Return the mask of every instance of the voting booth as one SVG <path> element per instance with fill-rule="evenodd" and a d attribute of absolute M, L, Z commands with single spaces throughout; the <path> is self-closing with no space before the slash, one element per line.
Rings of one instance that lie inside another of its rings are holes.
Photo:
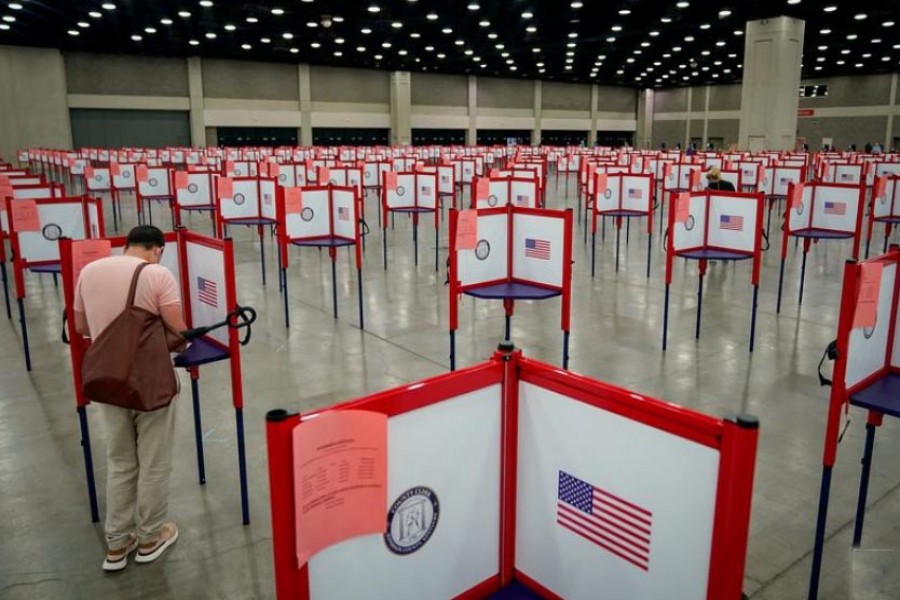
<path fill-rule="evenodd" d="M 160 263 L 173 272 L 180 288 L 185 320 L 188 328 L 209 326 L 232 318 L 231 313 L 238 308 L 234 268 L 234 256 L 231 239 L 219 240 L 185 230 L 165 233 L 166 247 Z M 190 374 L 199 483 L 206 484 L 205 465 L 199 384 L 199 370 L 201 366 L 221 361 L 229 361 L 231 397 L 235 415 L 238 457 L 238 472 L 243 524 L 249 523 L 249 516 L 243 414 L 243 397 L 240 348 L 243 343 L 236 328 L 228 327 L 214 330 L 191 341 L 187 349 L 176 357 L 174 363 L 177 368 L 184 368 Z M 87 410 L 91 401 L 82 394 L 81 368 L 84 354 L 90 342 L 75 331 L 74 304 L 75 288 L 81 269 L 94 260 L 123 253 L 126 242 L 125 237 L 81 241 L 65 238 L 58 242 L 64 288 L 65 308 L 76 405 L 79 416 L 91 514 L 94 522 L 99 520 Z"/>
<path fill-rule="evenodd" d="M 838 444 L 850 423 L 850 408 L 856 407 L 866 411 L 866 433 L 852 546 L 859 547 L 861 543 L 876 430 L 883 422 L 884 416 L 900 418 L 900 329 L 897 324 L 900 295 L 900 249 L 893 245 L 888 253 L 859 263 L 849 259 L 845 264 L 836 340 L 826 353 L 835 360 L 824 443 L 823 468 L 809 594 L 809 600 L 817 599 L 820 570 L 822 563 L 832 472 L 837 459 Z"/>
<path fill-rule="evenodd" d="M 598 219 L 613 218 L 616 229 L 616 253 L 615 266 L 617 273 L 619 269 L 620 237 L 623 219 L 628 223 L 627 229 L 630 233 L 630 219 L 647 217 L 647 275 L 649 279 L 652 247 L 653 216 L 655 192 L 655 183 L 651 174 L 618 174 L 598 173 L 596 177 L 594 197 L 591 203 L 593 207 L 591 225 L 591 277 L 595 275 L 595 256 Z"/>
<path fill-rule="evenodd" d="M 703 283 L 709 261 L 728 262 L 750 260 L 752 264 L 751 275 L 752 295 L 750 337 L 749 349 L 751 353 L 754 348 L 757 302 L 762 258 L 762 224 L 764 205 L 763 194 L 755 194 L 706 190 L 699 193 L 683 193 L 675 195 L 669 211 L 669 224 L 666 248 L 666 277 L 663 329 L 663 351 L 667 349 L 667 335 L 669 315 L 669 297 L 675 258 L 682 258 L 689 261 L 698 261 L 698 275 L 697 309 L 694 338 L 699 339 L 702 313 Z"/>
<path fill-rule="evenodd" d="M 173 186 L 175 190 L 175 223 L 177 228 L 185 226 L 182 213 L 205 212 L 209 214 L 212 222 L 212 232 L 214 236 L 218 234 L 216 223 L 215 181 L 217 176 L 210 172 L 199 172 L 173 171 Z"/>
<path fill-rule="evenodd" d="M 882 252 L 886 252 L 892 228 L 900 222 L 900 176 L 884 176 L 876 179 L 874 184 L 868 211 L 868 226 L 865 256 L 869 256 L 871 241 L 876 223 L 885 224 L 885 234 Z"/>
<path fill-rule="evenodd" d="M 535 179 L 528 179 L 509 176 L 495 176 L 488 177 L 476 177 L 472 183 L 471 204 L 470 208 L 476 209 L 500 207 L 508 205 L 531 208 L 540 208 L 540 191 L 539 182 Z"/>
<path fill-rule="evenodd" d="M 228 177 L 219 177 L 216 182 L 216 222 L 218 237 L 222 238 L 227 237 L 227 226 L 232 225 L 241 225 L 249 227 L 256 227 L 260 245 L 260 256 L 262 285 L 266 285 L 265 248 L 264 239 L 265 227 L 275 226 L 277 222 L 276 207 L 276 179 L 249 177 L 234 178 Z"/>
<path fill-rule="evenodd" d="M 802 240 L 802 260 L 799 287 L 798 306 L 802 304 L 806 267 L 807 255 L 813 241 L 843 240 L 852 239 L 851 258 L 858 259 L 861 236 L 865 191 L 863 186 L 811 182 L 790 186 L 788 210 L 785 212 L 784 219 L 776 312 L 780 313 L 785 268 L 790 238 Z"/>
<path fill-rule="evenodd" d="M 439 270 L 439 226 L 440 214 L 438 203 L 438 175 L 434 173 L 385 171 L 383 175 L 381 192 L 382 196 L 383 259 L 385 271 L 387 267 L 387 225 L 389 213 L 406 214 L 411 216 L 413 227 L 414 265 L 418 266 L 418 227 L 420 215 L 429 213 L 433 214 L 435 235 L 435 271 Z"/>
<path fill-rule="evenodd" d="M 752 417 L 716 418 L 531 360 L 506 344 L 487 362 L 307 414 L 273 409 L 266 418 L 276 597 L 280 600 L 342 600 L 350 598 L 442 599 L 533 598 L 580 600 L 645 600 L 661 598 L 739 600 L 742 591 L 759 423 Z"/>
<path fill-rule="evenodd" d="M 12 251 L 15 288 L 26 368 L 31 371 L 31 361 L 25 305 L 26 292 L 25 277 L 27 272 L 57 276 L 61 272 L 58 239 L 65 237 L 81 240 L 102 237 L 105 233 L 101 199 L 86 196 L 72 197 L 19 199 L 6 198 L 10 243 Z"/>
<path fill-rule="evenodd" d="M 772 209 L 788 197 L 789 186 L 806 181 L 805 169 L 798 167 L 772 166 L 762 169 L 762 178 L 757 189 L 766 196 L 768 203 L 766 229 L 767 236 L 770 231 Z"/>
<path fill-rule="evenodd" d="M 338 318 L 337 277 L 337 252 L 339 248 L 354 248 L 358 288 L 360 329 L 364 329 L 363 273 L 362 269 L 360 201 L 355 187 L 325 185 L 300 188 L 283 188 L 278 196 L 278 229 L 282 286 L 286 328 L 290 323 L 287 270 L 289 265 L 288 246 L 327 248 L 331 260 L 333 309 L 334 319 Z"/>
<path fill-rule="evenodd" d="M 172 228 L 175 229 L 175 217 L 173 204 L 175 197 L 173 182 L 173 171 L 166 167 L 153 167 L 145 165 L 136 165 L 135 170 L 135 177 L 137 181 L 135 192 L 139 222 L 143 223 L 146 217 L 148 224 L 153 224 L 152 203 L 165 204 L 169 209 L 172 220 Z"/>
<path fill-rule="evenodd" d="M 455 345 L 460 295 L 466 295 L 476 299 L 502 300 L 505 314 L 504 339 L 510 339 L 515 300 L 543 300 L 561 296 L 561 328 L 563 332 L 562 368 L 568 368 L 571 302 L 572 256 L 572 211 L 524 208 L 507 205 L 506 207 L 464 211 L 451 211 L 450 230 L 449 297 L 449 327 L 451 371 L 456 367 Z"/>

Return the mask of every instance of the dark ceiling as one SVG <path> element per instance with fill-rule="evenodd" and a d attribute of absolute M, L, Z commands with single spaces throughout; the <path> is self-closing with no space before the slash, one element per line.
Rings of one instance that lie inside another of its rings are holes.
<path fill-rule="evenodd" d="M 744 42 L 743 31 L 748 20 L 784 15 L 806 20 L 803 77 L 900 71 L 900 2 L 896 0 L 723 0 L 716 2 L 656 0 L 263 0 L 256 2 L 220 0 L 3 0 L 0 10 L 0 43 L 53 47 L 69 50 L 151 55 L 223 57 L 401 70 L 460 73 L 647 87 L 664 87 L 740 81 Z"/>

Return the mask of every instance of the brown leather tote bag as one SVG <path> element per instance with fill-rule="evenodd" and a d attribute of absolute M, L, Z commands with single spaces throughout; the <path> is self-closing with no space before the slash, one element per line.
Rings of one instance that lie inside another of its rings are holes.
<path fill-rule="evenodd" d="M 180 388 L 170 358 L 170 352 L 182 348 L 186 341 L 180 334 L 168 328 L 160 316 L 133 304 L 140 273 L 148 263 L 143 263 L 137 267 L 133 276 L 125 308 L 91 344 L 85 353 L 82 365 L 82 390 L 86 398 L 92 401 L 137 411 L 149 412 L 168 406 Z"/>

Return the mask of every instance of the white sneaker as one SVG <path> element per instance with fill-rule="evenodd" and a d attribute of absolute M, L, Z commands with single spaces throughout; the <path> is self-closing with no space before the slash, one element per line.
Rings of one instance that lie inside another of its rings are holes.
<path fill-rule="evenodd" d="M 138 543 L 135 536 L 131 536 L 128 546 L 123 550 L 115 552 L 107 551 L 105 559 L 102 565 L 102 570 L 109 572 L 114 572 L 122 570 L 126 568 L 128 563 L 128 555 L 134 552 L 138 547 Z"/>
<path fill-rule="evenodd" d="M 178 538 L 178 529 L 174 521 L 163 525 L 158 536 L 156 541 L 148 547 L 140 547 L 135 557 L 135 562 L 143 564 L 153 562 L 164 554 L 164 552 L 176 542 Z"/>

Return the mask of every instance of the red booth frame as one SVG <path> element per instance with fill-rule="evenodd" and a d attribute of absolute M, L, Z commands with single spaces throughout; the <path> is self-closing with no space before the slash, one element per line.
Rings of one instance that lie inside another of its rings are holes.
<path fill-rule="evenodd" d="M 510 345 L 503 344 L 490 361 L 303 415 L 280 410 L 268 411 L 266 425 L 276 596 L 277 600 L 310 600 L 308 564 L 297 568 L 294 484 L 293 429 L 303 421 L 329 411 L 364 410 L 396 416 L 492 385 L 501 384 L 501 440 L 499 573 L 457 596 L 453 600 L 472 600 L 485 598 L 514 581 L 518 581 L 543 598 L 557 600 L 561 598 L 516 568 L 516 505 L 517 489 L 519 381 L 534 383 L 587 404 L 721 451 L 716 499 L 707 596 L 709 600 L 737 599 L 741 597 L 748 539 L 753 477 L 759 422 L 753 417 L 715 418 L 646 396 L 641 395 L 524 357 Z"/>

